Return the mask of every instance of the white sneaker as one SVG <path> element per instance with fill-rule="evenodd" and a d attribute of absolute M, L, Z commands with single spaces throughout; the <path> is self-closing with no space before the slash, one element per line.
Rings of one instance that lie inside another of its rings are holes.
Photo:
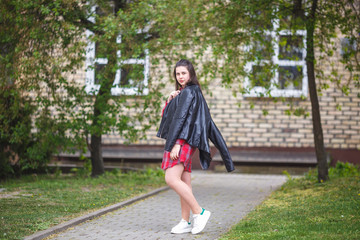
<path fill-rule="evenodd" d="M 193 215 L 194 221 L 194 226 L 191 231 L 193 235 L 194 234 L 197 234 L 201 232 L 205 227 L 210 217 L 211 213 L 210 211 L 204 210 L 202 214 L 199 214 Z"/>
<path fill-rule="evenodd" d="M 182 219 L 181 220 L 177 225 L 172 228 L 171 233 L 176 234 L 187 233 L 191 232 L 192 228 L 191 224 L 186 221 L 187 220 Z"/>

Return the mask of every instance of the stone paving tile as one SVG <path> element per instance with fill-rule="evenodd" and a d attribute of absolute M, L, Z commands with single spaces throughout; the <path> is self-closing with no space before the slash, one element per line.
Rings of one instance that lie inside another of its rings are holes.
<path fill-rule="evenodd" d="M 179 234 L 175 235 L 170 233 L 171 228 L 178 223 L 181 218 L 179 198 L 173 190 L 162 192 L 154 196 L 138 202 L 126 207 L 81 224 L 58 234 L 51 236 L 47 239 L 57 240 L 110 239 L 128 240 L 129 239 L 144 239 L 149 240 L 154 239 L 216 239 L 228 231 L 230 227 L 238 222 L 257 205 L 261 203 L 271 192 L 282 185 L 286 180 L 286 176 L 274 175 L 256 175 L 216 173 L 206 172 L 193 172 L 193 192 L 201 206 L 211 211 L 212 215 L 204 231 L 198 235 L 186 234 Z"/>

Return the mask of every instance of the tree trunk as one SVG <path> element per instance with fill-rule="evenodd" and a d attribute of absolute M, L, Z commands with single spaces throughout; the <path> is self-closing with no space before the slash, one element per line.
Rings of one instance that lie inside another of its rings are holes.
<path fill-rule="evenodd" d="M 91 145 L 90 153 L 91 151 L 92 173 L 92 177 L 95 177 L 104 173 L 104 166 L 102 154 L 102 143 L 101 143 L 103 128 L 103 124 L 99 117 L 103 114 L 106 114 L 109 99 L 111 98 L 111 90 L 115 77 L 114 67 L 116 64 L 117 57 L 116 55 L 116 51 L 113 51 L 112 56 L 108 58 L 108 63 L 104 70 L 104 79 L 101 83 L 101 85 L 94 104 L 94 114 L 92 126 L 94 132 L 91 136 Z"/>
<path fill-rule="evenodd" d="M 104 173 L 104 167 L 102 155 L 102 148 L 101 141 L 102 137 L 101 133 L 98 137 L 96 134 L 92 134 L 91 137 L 91 158 L 92 168 L 92 172 L 91 176 L 94 177 L 95 177 Z"/>
<path fill-rule="evenodd" d="M 102 155 L 102 140 L 102 123 L 99 118 L 102 112 L 104 89 L 102 85 L 96 97 L 96 99 L 94 105 L 94 114 L 93 118 L 92 127 L 93 129 L 97 129 L 91 135 L 90 154 L 91 152 L 92 173 L 91 177 L 95 177 L 104 173 L 104 167 Z"/>
<path fill-rule="evenodd" d="M 108 62 L 105 67 L 102 74 L 104 78 L 100 83 L 100 88 L 95 100 L 94 109 L 94 116 L 92 125 L 94 130 L 91 136 L 91 145 L 90 153 L 91 151 L 92 173 L 92 177 L 95 177 L 104 173 L 104 166 L 102 154 L 102 142 L 101 144 L 102 134 L 103 130 L 102 123 L 99 117 L 107 111 L 108 102 L 111 97 L 111 89 L 115 78 L 116 72 L 114 68 L 117 64 L 117 46 L 111 43 L 116 43 L 117 36 L 113 36 L 109 41 L 107 47 L 106 46 L 107 51 L 106 56 L 108 56 Z M 113 1 L 116 15 L 120 8 L 125 8 L 126 1 Z"/>
<path fill-rule="evenodd" d="M 319 104 L 316 85 L 315 78 L 314 66 L 315 62 L 314 51 L 314 35 L 315 23 L 317 4 L 318 0 L 312 0 L 312 6 L 311 11 L 308 17 L 306 27 L 307 32 L 306 43 L 307 53 L 306 60 L 308 76 L 308 81 L 310 97 L 312 108 L 312 117 L 313 127 L 314 141 L 317 160 L 318 166 L 318 178 L 319 182 L 328 180 L 328 169 L 326 153 L 324 143 Z"/>

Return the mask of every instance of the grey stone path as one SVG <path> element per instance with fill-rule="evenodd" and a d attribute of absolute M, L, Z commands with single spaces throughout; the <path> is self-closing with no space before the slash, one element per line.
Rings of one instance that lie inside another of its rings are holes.
<path fill-rule="evenodd" d="M 286 180 L 286 176 L 274 175 L 253 175 L 203 172 L 193 172 L 193 192 L 201 206 L 211 211 L 212 215 L 203 233 L 197 235 L 187 234 L 183 234 L 175 235 L 170 233 L 170 229 L 181 220 L 179 198 L 173 190 L 162 192 L 154 196 L 81 224 L 58 234 L 51 236 L 47 239 L 59 240 L 70 239 L 78 240 L 89 239 L 144 239 L 148 240 L 153 239 L 216 239 L 228 231 L 230 227 L 239 221 L 257 205 L 261 203 L 271 192 L 282 185 Z"/>

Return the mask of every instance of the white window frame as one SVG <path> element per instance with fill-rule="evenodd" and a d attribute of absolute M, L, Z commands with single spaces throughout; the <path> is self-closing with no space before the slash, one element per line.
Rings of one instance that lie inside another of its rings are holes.
<path fill-rule="evenodd" d="M 288 30 L 282 30 L 277 33 L 277 29 L 279 29 L 279 19 L 273 22 L 273 31 L 264 31 L 265 35 L 271 35 L 274 54 L 270 60 L 262 60 L 259 62 L 248 62 L 245 66 L 245 71 L 251 74 L 253 66 L 260 66 L 263 64 L 269 63 L 271 62 L 279 67 L 296 66 L 302 66 L 302 89 L 297 90 L 291 89 L 280 89 L 273 85 L 278 83 L 279 75 L 279 71 L 280 70 L 276 69 L 274 76 L 271 80 L 270 93 L 271 97 L 294 97 L 296 98 L 307 97 L 308 92 L 307 69 L 305 58 L 306 58 L 306 51 L 305 47 L 302 49 L 302 53 L 303 59 L 297 61 L 295 60 L 283 60 L 279 59 L 279 40 L 281 36 L 290 36 L 290 35 L 303 37 L 303 46 L 307 46 L 306 45 L 306 30 L 298 30 L 294 33 Z M 243 95 L 246 97 L 270 97 L 268 93 L 269 90 L 264 87 L 257 86 L 251 88 L 251 83 L 248 75 L 245 79 L 245 88 L 251 89 Z M 250 50 L 251 46 L 246 49 Z"/>
<path fill-rule="evenodd" d="M 149 50 L 145 48 L 144 53 L 144 58 L 131 58 L 124 60 L 118 60 L 118 66 L 127 65 L 143 65 L 144 67 L 143 76 L 144 74 L 143 87 L 140 94 L 138 87 L 124 88 L 120 86 L 121 74 L 121 68 L 117 69 L 111 92 L 112 95 L 147 95 L 149 92 L 148 85 L 150 64 L 149 61 Z M 88 94 L 93 95 L 97 95 L 100 88 L 100 84 L 95 84 L 95 64 L 108 64 L 108 58 L 96 58 L 95 46 L 95 42 L 90 40 L 94 33 L 86 29 L 87 46 L 86 51 L 86 59 L 85 90 Z M 137 31 L 139 34 L 148 32 L 148 28 Z M 121 35 L 119 35 L 116 40 L 116 43 L 121 44 Z M 121 59 L 121 51 L 118 49 L 117 54 L 118 59 Z M 89 20 L 95 23 L 95 18 L 90 16 Z M 91 12 L 95 12 L 96 8 L 95 6 L 91 8 Z"/>

